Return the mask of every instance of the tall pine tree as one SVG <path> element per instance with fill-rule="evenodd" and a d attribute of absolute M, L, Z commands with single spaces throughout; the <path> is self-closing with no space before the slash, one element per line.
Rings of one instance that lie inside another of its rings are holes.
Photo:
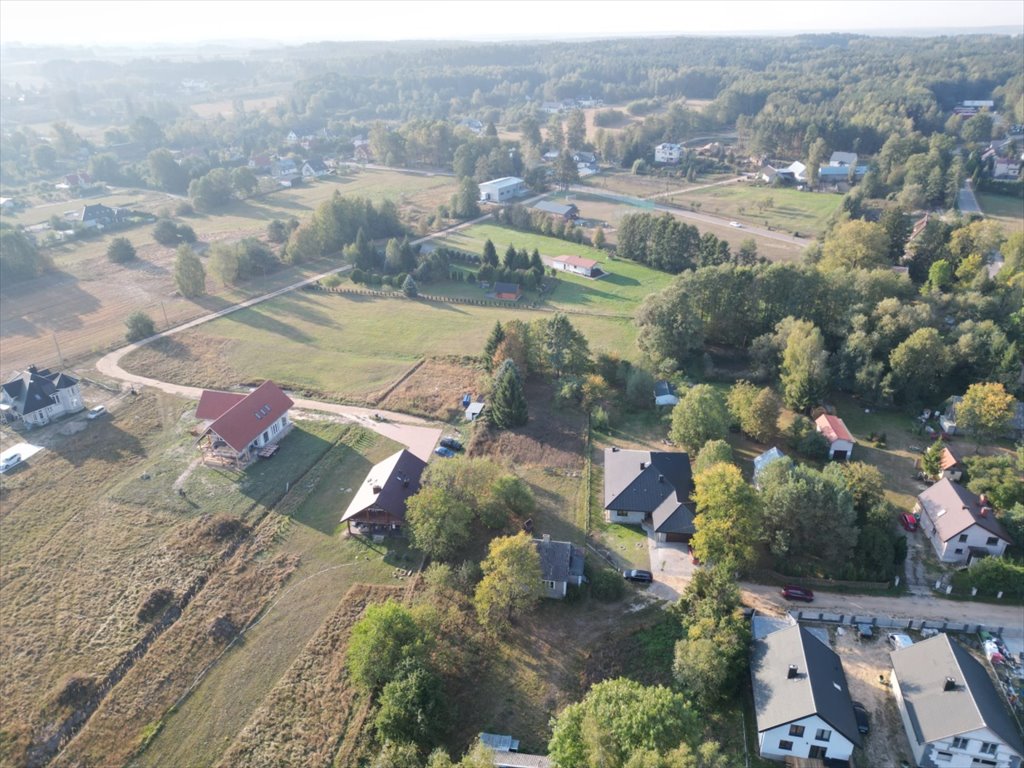
<path fill-rule="evenodd" d="M 501 429 L 505 429 L 525 425 L 528 419 L 528 409 L 518 369 L 512 360 L 505 360 L 496 374 L 490 403 L 485 412 L 490 423 Z"/>
<path fill-rule="evenodd" d="M 489 238 L 484 245 L 482 258 L 483 264 L 495 267 L 499 266 L 499 261 L 495 246 Z"/>
<path fill-rule="evenodd" d="M 495 325 L 485 345 L 482 360 L 485 369 L 489 371 L 492 369 L 494 356 L 499 347 L 506 337 L 504 330 L 501 325 L 500 321 L 496 321 Z"/>

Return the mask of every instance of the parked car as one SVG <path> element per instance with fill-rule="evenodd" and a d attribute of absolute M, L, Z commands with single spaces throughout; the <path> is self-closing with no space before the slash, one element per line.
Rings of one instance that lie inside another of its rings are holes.
<path fill-rule="evenodd" d="M 445 437 L 440 442 L 441 446 L 457 452 L 463 450 L 463 445 L 459 440 L 453 437 Z"/>
<path fill-rule="evenodd" d="M 624 579 L 637 582 L 649 583 L 653 581 L 653 574 L 649 571 L 637 569 L 632 569 L 628 570 L 624 570 L 623 575 Z"/>
<path fill-rule="evenodd" d="M 900 516 L 900 523 L 905 530 L 909 532 L 915 532 L 918 527 L 918 520 L 912 513 L 905 513 Z"/>
<path fill-rule="evenodd" d="M 860 639 L 868 640 L 874 637 L 872 624 L 861 623 L 857 625 L 858 635 Z"/>
<path fill-rule="evenodd" d="M 99 405 L 89 409 L 87 415 L 87 419 L 92 420 L 97 418 L 101 416 L 106 413 L 106 409 L 104 405 Z"/>
<path fill-rule="evenodd" d="M 862 703 L 855 701 L 852 703 L 859 734 L 868 734 L 870 729 L 869 724 L 869 716 L 867 711 Z"/>
<path fill-rule="evenodd" d="M 14 453 L 0 461 L 0 471 L 6 471 L 20 463 L 22 459 L 19 453 Z"/>
<path fill-rule="evenodd" d="M 903 648 L 908 647 L 913 644 L 913 640 L 908 635 L 900 633 L 889 633 L 887 636 L 887 640 L 890 646 L 895 650 L 899 650 Z"/>
<path fill-rule="evenodd" d="M 736 228 L 742 228 L 743 226 L 742 224 L 736 221 L 729 221 L 729 226 Z"/>
<path fill-rule="evenodd" d="M 785 599 L 790 600 L 804 601 L 809 603 L 813 601 L 814 595 L 812 590 L 798 586 L 792 585 L 787 585 L 782 588 L 781 593 Z"/>
<path fill-rule="evenodd" d="M 443 446 L 438 446 L 434 451 L 434 453 L 440 456 L 448 458 L 455 456 L 455 452 L 448 448 Z"/>

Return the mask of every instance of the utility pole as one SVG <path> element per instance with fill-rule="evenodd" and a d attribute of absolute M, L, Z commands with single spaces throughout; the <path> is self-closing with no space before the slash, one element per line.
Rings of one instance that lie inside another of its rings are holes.
<path fill-rule="evenodd" d="M 165 320 L 165 329 L 169 329 L 170 325 L 164 304 L 161 300 L 160 304 Z"/>
<path fill-rule="evenodd" d="M 59 345 L 57 339 L 55 332 L 51 332 L 53 340 L 55 345 L 56 351 L 58 356 L 59 366 L 62 370 L 64 367 L 64 363 Z"/>

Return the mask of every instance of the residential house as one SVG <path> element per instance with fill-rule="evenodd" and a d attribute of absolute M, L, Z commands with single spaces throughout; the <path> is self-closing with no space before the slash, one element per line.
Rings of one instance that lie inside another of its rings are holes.
<path fill-rule="evenodd" d="M 759 477 L 768 466 L 776 461 L 786 458 L 785 454 L 781 452 L 778 448 L 773 446 L 773 447 L 759 455 L 753 459 L 754 468 L 753 479 L 755 487 L 759 488 Z"/>
<path fill-rule="evenodd" d="M 667 164 L 679 164 L 682 155 L 685 151 L 681 144 L 665 143 L 661 143 L 655 147 L 654 156 L 655 162 Z"/>
<path fill-rule="evenodd" d="M 327 175 L 330 171 L 322 159 L 318 158 L 311 158 L 302 165 L 301 174 L 303 178 L 318 178 Z"/>
<path fill-rule="evenodd" d="M 515 177 L 504 177 L 483 182 L 479 185 L 480 195 L 480 200 L 486 202 L 503 203 L 527 193 L 527 186 L 522 179 Z"/>
<path fill-rule="evenodd" d="M 549 535 L 545 534 L 541 539 L 534 539 L 533 543 L 540 557 L 541 575 L 545 597 L 559 599 L 566 597 L 568 585 L 581 586 L 584 576 L 584 550 L 566 541 L 552 541 Z"/>
<path fill-rule="evenodd" d="M 292 158 L 284 158 L 276 161 L 271 164 L 270 174 L 276 179 L 284 177 L 290 177 L 301 174 L 296 164 Z"/>
<path fill-rule="evenodd" d="M 300 173 L 294 173 L 280 176 L 275 179 L 281 187 L 288 188 L 296 187 L 301 185 L 303 177 Z"/>
<path fill-rule="evenodd" d="M 52 372 L 48 369 L 40 369 L 31 364 L 26 371 L 18 372 L 0 387 L 0 402 L 6 421 L 22 420 L 28 427 L 42 426 L 59 417 L 81 411 L 84 407 L 80 391 L 79 380 L 63 372 Z"/>
<path fill-rule="evenodd" d="M 560 152 L 554 150 L 550 150 L 542 155 L 542 159 L 547 162 L 553 162 L 557 161 L 560 155 Z"/>
<path fill-rule="evenodd" d="M 678 402 L 678 397 L 674 388 L 670 382 L 666 381 L 659 381 L 655 383 L 654 392 L 654 397 L 656 406 L 675 406 Z"/>
<path fill-rule="evenodd" d="M 759 750 L 762 758 L 782 761 L 791 758 L 807 758 L 849 760 L 854 747 L 861 743 L 845 674 L 839 656 L 819 638 L 800 625 L 794 625 L 771 633 L 753 644 L 751 667 Z"/>
<path fill-rule="evenodd" d="M 102 204 L 84 205 L 81 215 L 81 222 L 84 227 L 91 228 L 102 229 L 116 221 L 119 217 L 116 210 Z"/>
<path fill-rule="evenodd" d="M 269 446 L 276 444 L 290 431 L 292 424 L 289 418 L 289 410 L 295 403 L 275 384 L 268 380 L 247 395 L 203 391 L 195 416 L 207 422 L 195 443 L 203 450 L 205 462 L 228 464 L 237 468 L 245 467 Z"/>
<path fill-rule="evenodd" d="M 975 559 L 990 556 L 1001 557 L 1007 547 L 1013 544 L 1010 535 L 995 516 L 995 512 L 985 495 L 977 496 L 966 488 L 944 477 L 917 496 L 914 514 L 918 516 L 922 530 L 931 542 L 940 561 L 969 564 Z"/>
<path fill-rule="evenodd" d="M 530 207 L 533 210 L 559 217 L 567 221 L 573 220 L 578 218 L 578 207 L 574 204 L 564 204 L 546 200 L 542 200 Z"/>
<path fill-rule="evenodd" d="M 605 274 L 601 269 L 598 261 L 573 255 L 562 255 L 551 260 L 551 266 L 555 269 L 593 278 L 599 277 Z"/>
<path fill-rule="evenodd" d="M 493 751 L 493 765 L 497 768 L 551 768 L 552 764 L 548 757 L 518 752 L 519 740 L 515 739 L 508 735 L 499 734 L 481 733 L 479 737 L 481 743 Z"/>
<path fill-rule="evenodd" d="M 858 157 L 857 153 L 836 151 L 830 155 L 828 163 L 829 167 L 845 167 L 856 166 Z"/>
<path fill-rule="evenodd" d="M 294 130 L 290 130 L 285 139 L 286 144 L 293 146 L 300 142 L 300 137 L 298 133 Z"/>
<path fill-rule="evenodd" d="M 983 665 L 956 641 L 943 632 L 933 637 L 889 653 L 892 667 L 891 685 L 916 764 L 922 768 L 979 768 L 984 765 L 996 768 L 1020 768 L 1024 759 L 1024 746 L 1019 729 L 1003 702 L 1002 697 Z"/>
<path fill-rule="evenodd" d="M 573 159 L 577 164 L 589 167 L 593 167 L 597 165 L 597 158 L 596 153 L 584 151 L 577 151 L 573 153 Z"/>
<path fill-rule="evenodd" d="M 470 422 L 475 421 L 482 413 L 485 407 L 485 403 L 481 402 L 472 402 L 465 408 L 465 419 Z"/>
<path fill-rule="evenodd" d="M 845 424 L 839 417 L 827 413 L 819 416 L 815 421 L 816 430 L 824 436 L 829 444 L 828 459 L 833 460 L 849 460 L 852 452 L 855 441 Z"/>
<path fill-rule="evenodd" d="M 957 409 L 963 398 L 959 396 L 952 396 L 946 402 L 946 410 L 939 418 L 940 427 L 946 434 L 953 435 L 958 433 L 957 418 Z M 1013 406 L 1014 410 L 1009 422 L 1004 436 L 1018 441 L 1024 434 L 1024 403 L 1015 400 Z"/>
<path fill-rule="evenodd" d="M 785 166 L 777 165 L 766 163 L 762 165 L 759 174 L 760 178 L 770 184 L 778 182 L 786 184 L 806 182 L 806 167 L 802 162 L 796 161 Z"/>
<path fill-rule="evenodd" d="M 954 482 L 960 482 L 966 467 L 964 463 L 960 449 L 947 444 L 944 445 L 940 459 L 940 467 L 941 477 L 948 479 Z"/>
<path fill-rule="evenodd" d="M 269 154 L 263 153 L 261 154 L 253 154 L 248 162 L 248 167 L 258 174 L 263 173 L 269 173 L 273 164 L 273 160 Z"/>
<path fill-rule="evenodd" d="M 631 524 L 649 523 L 659 542 L 687 542 L 695 532 L 693 522 L 695 507 L 691 499 L 693 484 L 689 456 L 684 452 L 670 452 L 627 450 L 611 447 L 604 451 L 604 501 L 605 517 L 608 522 Z"/>
<path fill-rule="evenodd" d="M 350 532 L 353 522 L 359 527 L 368 528 L 371 532 L 398 531 L 404 526 L 408 499 L 419 491 L 422 473 L 427 463 L 407 450 L 403 449 L 373 466 L 360 486 L 341 519 Z"/>
<path fill-rule="evenodd" d="M 495 282 L 493 289 L 494 297 L 501 300 L 518 301 L 522 295 L 522 289 L 518 284 L 505 282 Z"/>
<path fill-rule="evenodd" d="M 1001 179 L 1016 180 L 1020 175 L 1021 165 L 1018 159 L 1012 158 L 995 158 L 993 165 L 992 175 L 994 179 Z"/>
<path fill-rule="evenodd" d="M 466 118 L 459 121 L 456 125 L 456 127 L 463 127 L 475 134 L 479 134 L 483 131 L 485 126 L 480 120 Z"/>
<path fill-rule="evenodd" d="M 92 177 L 87 173 L 79 172 L 77 173 L 69 174 L 63 177 L 63 183 L 67 188 L 76 189 L 83 187 L 91 186 L 93 182 Z"/>

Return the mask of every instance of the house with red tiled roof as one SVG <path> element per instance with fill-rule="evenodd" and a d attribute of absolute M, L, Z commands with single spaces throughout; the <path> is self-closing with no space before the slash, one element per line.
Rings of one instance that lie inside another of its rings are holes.
<path fill-rule="evenodd" d="M 819 416 L 815 421 L 816 430 L 824 436 L 829 444 L 829 459 L 844 460 L 849 460 L 855 441 L 845 424 L 839 417 L 826 413 Z"/>
<path fill-rule="evenodd" d="M 551 260 L 552 268 L 577 274 L 588 277 L 598 277 L 603 274 L 598 261 L 591 259 L 574 255 L 562 255 Z"/>
<path fill-rule="evenodd" d="M 195 415 L 206 422 L 196 444 L 204 451 L 204 460 L 208 463 L 228 464 L 237 468 L 245 467 L 261 454 L 268 455 L 268 448 L 276 445 L 292 427 L 288 411 L 295 403 L 271 381 L 267 381 L 247 395 L 212 391 L 204 391 Z"/>

